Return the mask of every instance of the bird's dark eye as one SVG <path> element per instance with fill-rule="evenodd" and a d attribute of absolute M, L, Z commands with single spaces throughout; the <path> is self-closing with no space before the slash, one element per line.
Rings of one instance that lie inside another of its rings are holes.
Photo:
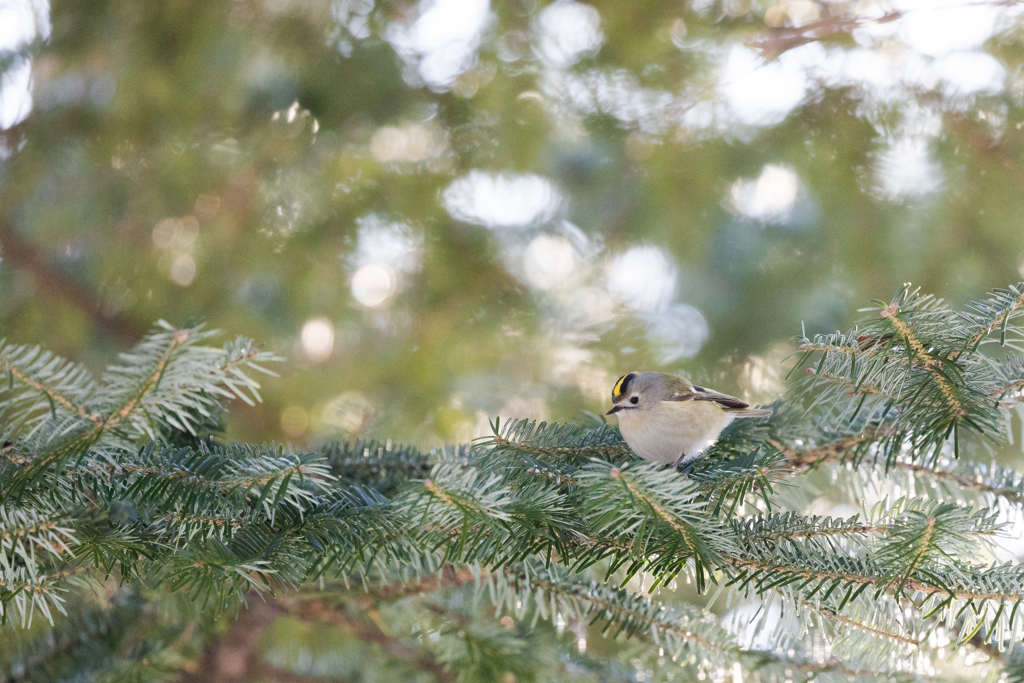
<path fill-rule="evenodd" d="M 637 396 L 634 396 L 630 398 L 630 403 L 633 404 L 637 404 L 639 400 Z"/>

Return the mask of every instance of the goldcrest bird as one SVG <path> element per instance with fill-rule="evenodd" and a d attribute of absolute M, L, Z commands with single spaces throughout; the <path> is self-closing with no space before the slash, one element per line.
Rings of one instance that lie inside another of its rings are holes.
<path fill-rule="evenodd" d="M 771 416 L 772 410 L 750 408 L 748 404 L 734 397 L 691 384 L 678 376 L 656 372 L 633 372 L 619 378 L 613 386 L 612 395 L 613 407 L 605 415 L 617 414 L 622 436 L 633 451 L 645 460 L 677 466 L 692 461 L 715 442 L 721 432 L 735 417 L 764 417 Z"/>

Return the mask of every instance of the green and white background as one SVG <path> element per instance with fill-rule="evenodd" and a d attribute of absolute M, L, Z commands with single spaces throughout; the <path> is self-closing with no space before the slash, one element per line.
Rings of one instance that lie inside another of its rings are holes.
<path fill-rule="evenodd" d="M 38 344 L 98 372 L 162 318 L 181 328 L 203 322 L 288 358 L 262 381 L 262 404 L 231 403 L 225 439 L 314 447 L 331 439 L 386 439 L 427 449 L 487 436 L 493 416 L 586 423 L 605 409 L 613 379 L 636 368 L 680 372 L 756 404 L 781 398 L 797 337 L 849 328 L 870 299 L 888 299 L 906 281 L 960 306 L 1021 279 L 1024 268 L 1024 3 L 977 0 L 620 2 L 440 0 L 414 2 L 253 0 L 0 0 L 0 336 L 15 344 Z M 390 670 L 364 641 L 279 618 L 261 641 L 278 672 L 340 680 L 396 680 L 431 674 Z M 823 480 L 792 494 L 811 514 L 850 516 L 861 510 Z M 1024 554 L 1019 508 L 996 505 L 1009 530 L 994 553 L 1002 561 Z M 947 647 L 952 675 L 968 677 L 987 654 Z M 983 457 L 1024 470 L 1019 420 L 1013 440 Z M 578 651 L 587 647 L 585 626 L 550 626 Z M 878 489 L 864 504 L 907 491 Z M 619 647 L 594 635 L 590 651 Z M 383 621 L 399 624 L 400 605 Z M 690 587 L 673 592 L 697 600 Z"/>

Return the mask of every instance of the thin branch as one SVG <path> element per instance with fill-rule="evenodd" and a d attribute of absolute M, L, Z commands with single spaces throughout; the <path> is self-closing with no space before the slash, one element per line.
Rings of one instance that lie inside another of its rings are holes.
<path fill-rule="evenodd" d="M 966 412 L 960 400 L 956 395 L 955 389 L 949 381 L 937 367 L 938 361 L 931 356 L 907 324 L 896 315 L 899 309 L 898 303 L 894 302 L 880 313 L 881 317 L 889 319 L 891 323 L 913 351 L 916 357 L 924 359 L 921 365 L 932 375 L 955 415 L 964 415 Z"/>
<path fill-rule="evenodd" d="M 374 622 L 354 618 L 336 609 L 331 608 L 319 601 L 304 601 L 291 607 L 289 613 L 304 621 L 330 624 L 338 628 L 343 632 L 363 642 L 378 645 L 393 658 L 409 662 L 421 670 L 430 674 L 441 683 L 454 683 L 459 678 L 454 672 L 450 671 L 435 659 L 427 650 L 407 645 L 396 638 L 385 633 Z"/>
<path fill-rule="evenodd" d="M 925 530 L 920 542 L 920 548 L 907 568 L 904 576 L 896 590 L 896 595 L 900 594 L 907 583 L 912 573 L 927 555 L 934 534 L 936 518 L 932 515 L 929 515 L 926 521 L 926 525 Z"/>
<path fill-rule="evenodd" d="M 568 474 L 563 474 L 559 472 L 550 470 L 536 466 L 526 468 L 525 474 L 550 481 L 554 481 L 557 485 L 562 486 L 579 485 L 578 479 Z"/>
<path fill-rule="evenodd" d="M 801 344 L 797 347 L 800 352 L 817 352 L 819 351 L 831 353 L 858 354 L 865 353 L 864 349 L 856 347 L 835 345 L 813 342 L 806 342 Z M 872 352 L 865 352 L 871 355 Z"/>
<path fill-rule="evenodd" d="M 691 546 L 695 546 L 691 532 L 684 523 L 649 496 L 639 487 L 618 469 L 613 467 L 610 471 L 610 477 L 621 480 L 631 495 L 647 504 L 652 510 L 684 538 Z"/>
<path fill-rule="evenodd" d="M 967 349 L 972 349 L 987 335 L 995 328 L 999 326 L 1018 308 L 1024 303 L 1024 294 L 1014 299 L 1012 306 L 1003 312 L 998 316 L 986 327 L 982 328 L 971 337 L 964 346 Z M 954 360 L 961 354 L 958 352 L 953 355 Z"/>
<path fill-rule="evenodd" d="M 851 389 L 850 394 L 858 394 L 879 395 L 884 396 L 895 402 L 897 398 L 879 387 L 865 384 L 858 384 L 846 378 L 822 372 L 816 372 L 813 368 L 809 368 L 808 372 L 813 373 L 816 377 Z"/>
<path fill-rule="evenodd" d="M 134 396 L 117 411 L 107 418 L 102 427 L 106 428 L 114 428 L 122 421 L 130 416 L 152 387 L 158 384 L 175 350 L 187 341 L 190 330 L 177 330 L 172 337 L 171 342 L 158 361 L 154 370 L 138 388 Z"/>
<path fill-rule="evenodd" d="M 662 632 L 671 633 L 679 637 L 696 643 L 707 648 L 724 652 L 735 650 L 735 647 L 727 648 L 702 638 L 691 631 L 680 628 L 675 624 L 667 620 L 650 617 L 634 610 L 629 610 L 618 604 L 602 599 L 595 594 L 582 594 L 566 591 L 564 586 L 543 580 L 533 576 L 528 577 L 524 574 L 519 574 L 520 578 L 528 579 L 534 587 L 553 593 L 569 594 L 575 600 L 587 605 L 600 612 L 613 613 L 621 617 L 626 617 L 631 621 L 643 623 L 650 628 L 655 628 Z"/>
<path fill-rule="evenodd" d="M 246 674 L 259 663 L 262 653 L 260 645 L 266 632 L 277 617 L 286 612 L 278 602 L 258 600 L 254 602 L 244 610 L 225 633 L 208 644 L 194 670 L 183 671 L 179 681 L 183 683 L 239 683 L 252 679 Z"/>
<path fill-rule="evenodd" d="M 842 623 L 862 631 L 884 638 L 919 648 L 922 645 L 920 641 L 883 630 L 872 627 L 860 622 L 847 618 L 828 608 L 816 605 L 809 601 L 800 600 L 800 603 L 804 606 L 814 610 L 824 617 L 837 622 Z"/>
<path fill-rule="evenodd" d="M 547 456 L 576 455 L 582 450 L 610 457 L 631 455 L 632 452 L 625 443 L 618 447 L 594 446 L 553 447 L 543 446 L 507 439 L 499 435 L 493 436 L 493 442 L 498 446 L 510 447 L 537 456 Z"/>
<path fill-rule="evenodd" d="M 780 531 L 746 532 L 742 530 L 737 531 L 739 538 L 744 542 L 790 540 L 800 538 L 811 538 L 856 535 L 865 535 L 873 533 L 888 533 L 892 527 L 884 525 L 869 525 L 865 524 L 849 527 L 811 527 L 789 531 L 784 530 Z"/>
<path fill-rule="evenodd" d="M 0 226 L 0 255 L 17 267 L 31 274 L 35 283 L 44 295 L 54 300 L 66 302 L 87 316 L 97 328 L 126 346 L 130 345 L 145 334 L 146 330 L 136 322 L 119 314 L 106 309 L 90 290 L 62 269 L 54 265 L 43 256 L 37 247 L 23 240 L 12 226 Z"/>
<path fill-rule="evenodd" d="M 8 361 L 0 357 L 0 363 L 4 364 L 4 369 L 20 382 L 46 395 L 53 403 L 58 404 L 77 414 L 98 424 L 102 422 L 102 416 L 92 414 L 83 406 L 78 405 L 56 390 L 41 383 L 22 372 Z"/>
<path fill-rule="evenodd" d="M 880 435 L 874 432 L 851 436 L 819 448 L 799 449 L 793 448 L 777 440 L 769 442 L 785 454 L 796 469 L 809 469 L 822 464 L 842 462 L 844 454 L 853 448 L 866 442 L 876 440 Z M 995 487 L 978 480 L 959 475 L 948 471 L 935 469 L 912 463 L 898 460 L 891 464 L 894 468 L 906 471 L 915 476 L 923 476 L 954 485 L 966 490 L 971 490 L 991 494 L 1018 505 L 1024 505 L 1024 492 L 1013 489 Z"/>
<path fill-rule="evenodd" d="M 849 14 L 833 16 L 796 27 L 783 27 L 770 29 L 768 37 L 762 40 L 749 42 L 748 45 L 758 50 L 765 59 L 774 59 L 783 53 L 807 43 L 821 39 L 836 33 L 849 33 L 862 26 L 883 24 L 894 21 L 902 17 L 904 13 L 898 10 L 890 10 L 886 14 L 875 18 Z"/>
<path fill-rule="evenodd" d="M 349 582 L 359 581 L 356 588 L 340 590 L 344 599 L 364 610 L 383 602 L 393 602 L 408 597 L 428 594 L 443 588 L 455 588 L 489 578 L 493 574 L 485 569 L 477 572 L 467 567 L 457 567 L 446 563 L 439 574 L 433 573 L 403 581 L 376 585 L 369 581 L 358 577 L 348 577 Z M 294 597 L 300 600 L 322 600 L 330 593 L 318 587 L 311 587 L 306 591 L 299 591 Z"/>
<path fill-rule="evenodd" d="M 917 476 L 924 476 L 956 485 L 964 489 L 977 491 L 994 495 L 1003 498 L 1009 502 L 1019 505 L 1024 505 L 1024 493 L 1018 490 L 995 487 L 980 481 L 955 474 L 947 471 L 931 469 L 920 465 L 902 462 L 897 462 L 894 466 L 908 471 Z"/>
<path fill-rule="evenodd" d="M 70 568 L 47 574 L 41 574 L 28 581 L 12 581 L 10 582 L 0 579 L 0 586 L 10 592 L 15 593 L 24 590 L 29 590 L 37 594 L 48 592 L 52 589 L 42 584 L 47 581 L 56 581 L 89 571 L 92 567 L 86 564 L 81 564 Z"/>
<path fill-rule="evenodd" d="M 793 467 L 799 469 L 808 469 L 822 464 L 841 461 L 844 454 L 848 451 L 864 443 L 878 438 L 878 433 L 866 431 L 860 434 L 848 436 L 827 445 L 815 448 L 794 448 L 774 438 L 768 442 L 787 455 Z"/>
<path fill-rule="evenodd" d="M 828 570 L 804 569 L 795 569 L 791 566 L 763 560 L 739 557 L 733 557 L 726 560 L 727 564 L 737 568 L 752 569 L 757 571 L 784 572 L 790 576 L 802 579 L 837 581 L 853 584 L 878 586 L 889 582 L 883 577 L 874 575 Z M 981 592 L 962 590 L 950 590 L 941 586 L 927 584 L 917 579 L 906 578 L 901 584 L 901 589 L 904 587 L 924 593 L 950 596 L 956 599 L 971 600 L 996 601 L 1012 603 L 1020 599 L 1019 595 L 1012 593 L 990 592 Z M 893 592 L 890 587 L 887 592 Z"/>

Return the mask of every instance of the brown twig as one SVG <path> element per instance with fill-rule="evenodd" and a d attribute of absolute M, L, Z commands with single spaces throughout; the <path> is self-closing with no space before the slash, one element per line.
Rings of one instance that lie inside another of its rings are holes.
<path fill-rule="evenodd" d="M 795 449 L 779 441 L 772 441 L 771 444 L 787 455 L 790 462 L 796 469 L 808 469 L 823 464 L 841 462 L 845 453 L 854 447 L 868 440 L 874 439 L 877 435 L 863 434 L 849 437 L 819 448 L 803 449 Z M 949 471 L 934 469 L 909 462 L 895 461 L 893 467 L 910 473 L 915 476 L 922 476 L 953 485 L 963 489 L 992 494 L 1015 504 L 1024 504 L 1024 492 L 1017 490 L 997 487 Z"/>
<path fill-rule="evenodd" d="M 197 666 L 191 671 L 183 671 L 179 683 L 239 683 L 250 680 L 252 672 L 260 665 L 261 655 L 260 643 L 276 617 L 284 613 L 282 606 L 274 601 L 258 601 L 254 602 L 243 611 L 226 632 L 207 645 Z"/>
<path fill-rule="evenodd" d="M 319 601 L 304 601 L 290 611 L 292 615 L 304 621 L 330 624 L 346 634 L 366 643 L 378 645 L 391 657 L 411 663 L 421 670 L 430 674 L 441 683 L 454 683 L 457 679 L 457 675 L 442 665 L 427 650 L 411 646 L 386 633 L 372 620 L 356 618 L 340 610 L 331 608 Z"/>
<path fill-rule="evenodd" d="M 30 273 L 40 292 L 49 299 L 68 303 L 88 317 L 95 327 L 125 346 L 129 346 L 146 333 L 145 328 L 134 321 L 106 308 L 87 287 L 47 259 L 36 246 L 26 241 L 10 226 L 2 226 L 0 230 L 0 255 L 18 268 Z"/>
<path fill-rule="evenodd" d="M 868 17 L 851 14 L 836 15 L 795 27 L 782 27 L 770 29 L 768 37 L 762 40 L 748 42 L 748 45 L 758 50 L 765 59 L 774 59 L 783 53 L 807 43 L 824 38 L 835 33 L 849 33 L 862 26 L 883 24 L 894 21 L 902 17 L 904 13 L 898 10 L 892 10 L 879 17 Z"/>

